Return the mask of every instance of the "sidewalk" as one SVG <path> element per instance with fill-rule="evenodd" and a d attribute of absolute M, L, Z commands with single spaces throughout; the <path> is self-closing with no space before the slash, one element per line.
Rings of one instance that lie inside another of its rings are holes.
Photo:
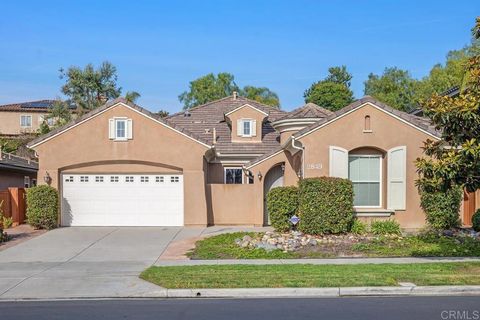
<path fill-rule="evenodd" d="M 267 264 L 304 264 L 327 265 L 364 264 L 400 264 L 423 263 L 474 262 L 480 262 L 480 257 L 420 257 L 416 258 L 412 257 L 406 257 L 402 258 L 345 258 L 323 259 L 261 259 L 215 260 L 190 260 L 186 259 L 180 260 L 172 260 L 160 259 L 154 264 L 157 266 L 184 266 L 205 265 L 246 264 L 258 265 Z"/>

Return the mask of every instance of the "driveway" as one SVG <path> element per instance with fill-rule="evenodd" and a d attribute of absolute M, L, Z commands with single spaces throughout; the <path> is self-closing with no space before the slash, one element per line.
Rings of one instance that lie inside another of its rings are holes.
<path fill-rule="evenodd" d="M 159 287 L 142 280 L 137 277 L 145 268 L 156 263 L 171 241 L 180 242 L 186 239 L 237 231 L 259 231 L 265 228 L 220 227 L 198 228 L 168 227 L 70 227 L 56 229 L 10 248 L 0 251 L 0 299 L 94 298 L 123 297 L 147 297 L 159 291 Z"/>
<path fill-rule="evenodd" d="M 141 296 L 159 288 L 138 278 L 139 273 L 149 266 L 154 264 L 171 241 L 197 236 L 203 232 L 205 228 L 157 227 L 140 227 L 124 228 L 114 227 L 76 228 L 72 227 L 57 229 L 0 252 L 0 299 L 33 298 L 103 297 L 113 297 L 130 295 Z"/>

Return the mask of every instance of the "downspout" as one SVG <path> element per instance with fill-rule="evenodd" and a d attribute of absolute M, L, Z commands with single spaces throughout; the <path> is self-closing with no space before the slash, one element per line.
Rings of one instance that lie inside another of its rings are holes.
<path fill-rule="evenodd" d="M 304 165 L 305 156 L 304 147 L 300 147 L 295 145 L 295 137 L 292 136 L 292 148 L 299 150 L 302 152 L 302 159 L 301 174 L 300 178 L 302 179 L 304 178 L 304 174 L 305 164 Z"/>

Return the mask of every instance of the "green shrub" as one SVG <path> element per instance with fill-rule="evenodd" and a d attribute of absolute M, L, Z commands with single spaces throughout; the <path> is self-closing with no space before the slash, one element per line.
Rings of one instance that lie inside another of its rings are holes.
<path fill-rule="evenodd" d="M 357 219 L 355 219 L 351 227 L 351 228 L 350 232 L 357 235 L 363 235 L 367 233 L 368 229 L 366 224 L 361 221 Z"/>
<path fill-rule="evenodd" d="M 394 220 L 378 220 L 372 222 L 370 228 L 371 232 L 376 235 L 401 235 L 401 231 L 399 223 Z"/>
<path fill-rule="evenodd" d="M 276 230 L 281 232 L 289 230 L 290 226 L 289 220 L 291 216 L 295 214 L 298 206 L 298 188 L 293 186 L 286 187 L 278 187 L 274 188 L 270 191 L 267 196 L 267 208 L 270 219 L 270 223 Z"/>
<path fill-rule="evenodd" d="M 58 216 L 58 193 L 56 189 L 52 187 L 44 185 L 33 187 L 27 189 L 27 222 L 35 228 L 44 229 L 52 229 L 57 226 Z"/>
<path fill-rule="evenodd" d="M 480 232 L 480 209 L 478 209 L 474 214 L 472 217 L 472 226 L 475 231 Z"/>
<path fill-rule="evenodd" d="M 462 188 L 456 187 L 445 192 L 433 192 L 421 191 L 421 206 L 425 213 L 428 224 L 433 228 L 438 230 L 447 229 L 459 226 L 460 222 L 459 217 L 459 213 L 462 197 Z"/>
<path fill-rule="evenodd" d="M 345 179 L 329 177 L 321 177 L 319 178 L 310 178 L 301 180 L 299 184 L 299 218 L 300 216 L 299 230 L 305 233 L 311 234 L 342 233 L 349 231 L 354 220 L 353 201 L 353 187 L 351 181 Z"/>
<path fill-rule="evenodd" d="M 11 217 L 7 217 L 3 216 L 2 219 L 1 224 L 2 222 L 3 228 L 8 229 L 13 225 L 13 218 Z"/>

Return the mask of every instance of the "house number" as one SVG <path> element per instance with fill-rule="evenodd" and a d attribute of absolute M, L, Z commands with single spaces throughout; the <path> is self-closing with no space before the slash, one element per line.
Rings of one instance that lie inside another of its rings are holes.
<path fill-rule="evenodd" d="M 322 169 L 322 164 L 320 163 L 315 163 L 311 164 L 307 164 L 307 169 L 318 169 L 316 170 Z"/>

